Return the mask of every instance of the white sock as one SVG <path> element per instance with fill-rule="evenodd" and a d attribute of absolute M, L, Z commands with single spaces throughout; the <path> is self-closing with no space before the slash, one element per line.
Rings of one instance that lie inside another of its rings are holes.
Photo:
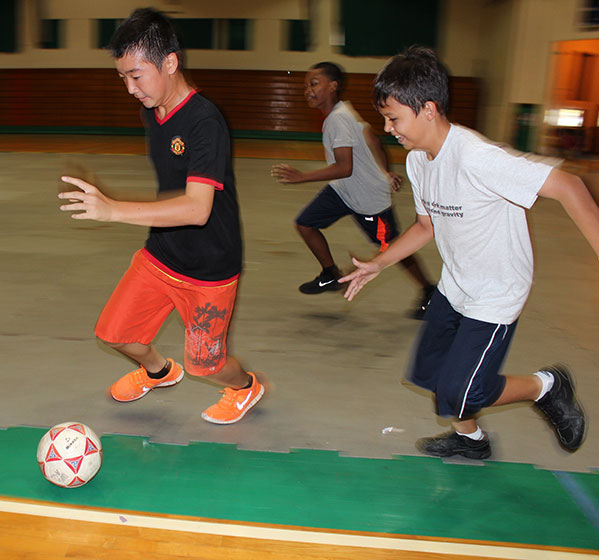
<path fill-rule="evenodd" d="M 539 371 L 533 374 L 541 380 L 542 386 L 540 393 L 535 400 L 535 402 L 539 401 L 542 397 L 546 395 L 548 391 L 550 391 L 553 386 L 554 382 L 554 377 L 552 373 L 545 371 Z"/>
<path fill-rule="evenodd" d="M 472 433 L 467 433 L 469 434 L 458 432 L 456 429 L 456 433 L 461 436 L 467 437 L 473 440 L 480 441 L 485 438 L 484 437 L 484 433 L 480 427 L 481 426 L 478 426 L 476 431 Z"/>

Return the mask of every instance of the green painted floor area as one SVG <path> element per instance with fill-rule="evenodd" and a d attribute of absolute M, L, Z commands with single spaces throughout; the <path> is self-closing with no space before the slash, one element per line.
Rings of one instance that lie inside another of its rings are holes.
<path fill-rule="evenodd" d="M 183 446 L 150 443 L 146 438 L 115 435 L 102 436 L 104 463 L 98 475 L 86 486 L 75 489 L 61 489 L 47 482 L 40 473 L 35 458 L 37 445 L 45 430 L 19 427 L 0 431 L 0 495 L 68 504 L 296 526 L 521 543 L 594 549 L 599 548 L 599 537 L 593 512 L 599 498 L 599 473 L 568 473 L 568 479 L 587 502 L 587 510 L 566 490 L 556 474 L 523 464 L 488 462 L 481 466 L 444 463 L 439 459 L 420 457 L 397 457 L 391 460 L 342 457 L 331 451 L 293 450 L 288 454 L 238 450 L 233 444 L 195 443 Z"/>

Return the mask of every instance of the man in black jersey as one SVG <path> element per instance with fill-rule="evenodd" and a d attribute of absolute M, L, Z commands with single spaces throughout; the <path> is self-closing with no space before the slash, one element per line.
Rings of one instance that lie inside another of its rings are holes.
<path fill-rule="evenodd" d="M 58 195 L 69 202 L 61 206 L 61 210 L 78 212 L 72 218 L 150 226 L 150 233 L 144 247 L 134 255 L 131 265 L 104 308 L 95 329 L 97 338 L 140 364 L 139 368 L 127 374 L 111 386 L 111 394 L 116 401 L 127 402 L 141 398 L 154 388 L 171 386 L 182 380 L 184 373 L 180 364 L 161 355 L 151 342 L 174 307 L 181 314 L 185 327 L 185 368 L 190 374 L 204 376 L 225 387 L 221 400 L 203 412 L 202 417 L 209 422 L 227 424 L 240 420 L 263 395 L 265 389 L 253 373 L 244 371 L 238 361 L 226 353 L 226 340 L 241 270 L 242 252 L 238 206 L 231 157 L 229 132 L 222 116 L 213 104 L 194 91 L 181 73 L 181 48 L 170 22 L 163 14 L 150 8 L 136 10 L 117 28 L 109 46 L 119 75 L 130 93 L 142 103 L 142 117 L 149 141 L 150 156 L 158 179 L 158 200 L 150 202 L 118 201 L 107 197 L 94 186 L 78 178 L 64 176 L 62 180 L 80 189 Z"/>

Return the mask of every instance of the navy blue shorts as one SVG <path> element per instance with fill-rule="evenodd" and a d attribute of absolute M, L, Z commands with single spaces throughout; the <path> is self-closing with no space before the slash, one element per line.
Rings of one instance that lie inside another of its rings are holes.
<path fill-rule="evenodd" d="M 399 229 L 393 211 L 391 207 L 378 214 L 372 215 L 364 215 L 357 213 L 345 204 L 341 198 L 331 186 L 327 185 L 320 192 L 300 213 L 295 220 L 296 224 L 317 229 L 325 229 L 343 217 L 350 215 L 371 241 L 379 246 L 381 250 L 385 250 L 392 240 L 399 236 Z"/>
<path fill-rule="evenodd" d="M 425 315 L 419 340 L 416 345 L 407 379 L 416 385 L 432 391 L 436 397 L 438 415 L 467 420 L 483 408 L 492 405 L 503 392 L 506 380 L 500 371 L 517 325 L 517 321 L 509 325 L 488 323 L 465 317 L 453 309 L 447 299 L 439 290 L 435 290 Z"/>

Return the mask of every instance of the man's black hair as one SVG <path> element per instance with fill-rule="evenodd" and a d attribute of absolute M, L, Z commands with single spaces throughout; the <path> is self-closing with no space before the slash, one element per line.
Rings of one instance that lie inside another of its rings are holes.
<path fill-rule="evenodd" d="M 337 92 L 340 93 L 343 88 L 344 84 L 344 73 L 341 67 L 331 62 L 321 62 L 312 66 L 310 70 L 321 70 L 327 77 L 331 81 L 337 82 L 338 86 Z"/>
<path fill-rule="evenodd" d="M 151 8 L 141 8 L 135 10 L 127 19 L 123 21 L 115 31 L 107 48 L 114 59 L 119 59 L 126 55 L 136 52 L 141 53 L 146 60 L 160 69 L 165 58 L 172 53 L 177 53 L 180 65 L 182 61 L 182 52 L 178 38 L 170 21 L 163 13 Z"/>
<path fill-rule="evenodd" d="M 376 108 L 384 107 L 388 98 L 392 98 L 400 103 L 410 107 L 417 115 L 424 106 L 426 102 L 430 101 L 435 103 L 440 114 L 447 115 L 449 102 L 448 79 L 448 72 L 432 49 L 419 46 L 412 46 L 392 58 L 378 74 L 374 81 L 373 102 Z"/>

